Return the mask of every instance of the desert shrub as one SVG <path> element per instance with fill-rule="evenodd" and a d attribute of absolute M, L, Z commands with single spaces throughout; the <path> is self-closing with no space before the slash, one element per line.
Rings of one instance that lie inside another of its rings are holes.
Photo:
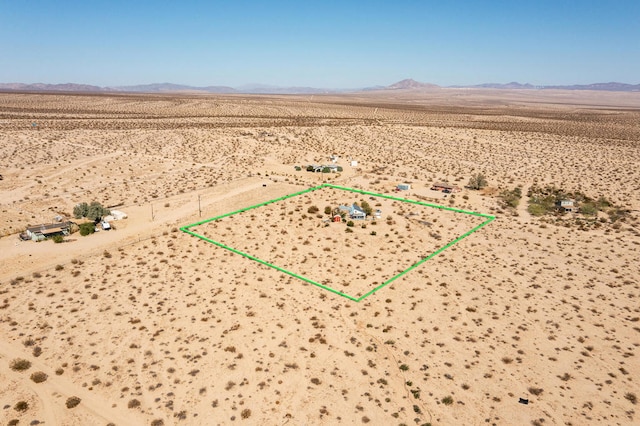
<path fill-rule="evenodd" d="M 243 409 L 241 413 L 241 417 L 242 419 L 246 419 L 250 417 L 251 415 L 251 410 L 249 409 Z"/>
<path fill-rule="evenodd" d="M 362 201 L 360 206 L 365 213 L 369 216 L 371 216 L 373 213 L 373 209 L 368 202 L 364 201 Z"/>
<path fill-rule="evenodd" d="M 128 402 L 127 406 L 131 409 L 140 407 L 141 404 L 139 400 L 137 399 L 133 399 Z"/>
<path fill-rule="evenodd" d="M 635 405 L 637 404 L 637 396 L 633 393 L 629 392 L 624 395 L 624 396 L 628 401 Z"/>
<path fill-rule="evenodd" d="M 308 165 L 306 169 L 306 171 L 311 172 L 315 171 L 314 170 L 314 166 L 312 165 Z"/>
<path fill-rule="evenodd" d="M 109 215 L 110 211 L 102 206 L 99 202 L 94 201 L 89 204 L 85 202 L 80 203 L 75 206 L 73 212 L 75 218 L 78 219 L 85 217 L 93 221 L 104 216 Z"/>
<path fill-rule="evenodd" d="M 88 210 L 88 204 L 85 202 L 84 202 L 77 204 L 74 208 L 73 213 L 75 218 L 78 219 L 85 217 L 86 217 Z"/>
<path fill-rule="evenodd" d="M 407 371 L 409 369 L 408 365 L 404 364 L 400 365 L 400 370 L 405 371 Z"/>
<path fill-rule="evenodd" d="M 95 232 L 95 226 L 92 222 L 88 222 L 79 225 L 79 229 L 80 235 L 85 236 L 92 234 Z"/>
<path fill-rule="evenodd" d="M 57 234 L 52 237 L 53 242 L 56 243 L 60 243 L 64 242 L 64 238 L 63 235 Z"/>
<path fill-rule="evenodd" d="M 529 386 L 528 390 L 530 393 L 536 396 L 540 395 L 543 391 L 543 389 L 542 388 L 530 387 Z"/>
<path fill-rule="evenodd" d="M 346 233 L 352 233 L 354 232 L 352 228 L 349 227 L 345 229 Z"/>
<path fill-rule="evenodd" d="M 29 404 L 25 401 L 18 401 L 14 406 L 14 410 L 21 412 L 23 412 L 27 410 L 29 408 Z"/>
<path fill-rule="evenodd" d="M 13 360 L 12 360 L 10 364 L 10 368 L 14 371 L 24 371 L 30 368 L 31 366 L 31 362 L 25 359 L 18 358 Z"/>
<path fill-rule="evenodd" d="M 59 264 L 55 266 L 55 270 L 58 271 L 60 271 L 64 269 L 64 266 Z"/>
<path fill-rule="evenodd" d="M 447 396 L 443 398 L 442 398 L 441 402 L 446 405 L 450 405 L 453 404 L 453 398 L 451 396 Z"/>
<path fill-rule="evenodd" d="M 307 212 L 311 214 L 317 213 L 319 210 L 319 208 L 317 206 L 313 205 L 308 208 Z"/>
<path fill-rule="evenodd" d="M 585 203 L 580 206 L 580 212 L 585 215 L 590 216 L 594 216 L 597 214 L 598 210 L 596 206 L 592 203 Z"/>
<path fill-rule="evenodd" d="M 505 207 L 516 208 L 518 205 L 522 196 L 522 192 L 521 187 L 517 187 L 511 190 L 505 190 L 501 192 L 499 196 L 502 203 Z"/>
<path fill-rule="evenodd" d="M 472 175 L 467 185 L 470 189 L 478 190 L 483 188 L 487 186 L 488 184 L 486 178 L 483 174 L 479 173 Z"/>
<path fill-rule="evenodd" d="M 542 216 L 546 214 L 547 210 L 543 205 L 535 203 L 530 203 L 527 209 L 530 214 L 534 216 Z"/>
<path fill-rule="evenodd" d="M 30 377 L 31 380 L 36 383 L 41 383 L 47 380 L 48 376 L 47 374 L 41 371 L 39 371 L 32 373 L 32 375 Z"/>
<path fill-rule="evenodd" d="M 295 170 L 297 171 L 301 171 L 301 167 L 299 166 L 295 166 Z"/>
<path fill-rule="evenodd" d="M 67 399 L 65 404 L 68 409 L 74 408 L 75 407 L 80 404 L 81 400 L 80 398 L 75 396 L 72 396 Z"/>
<path fill-rule="evenodd" d="M 32 351 L 33 356 L 35 357 L 39 357 L 42 353 L 42 348 L 38 346 L 35 346 Z"/>
<path fill-rule="evenodd" d="M 332 210 L 331 206 L 326 206 L 324 209 L 324 213 L 327 215 L 331 215 L 332 211 Z"/>
<path fill-rule="evenodd" d="M 346 226 L 351 227 L 355 226 L 354 225 L 354 222 L 350 220 L 346 223 Z"/>
<path fill-rule="evenodd" d="M 322 173 L 330 173 L 331 171 L 332 170 L 328 167 L 325 167 L 322 169 Z"/>
<path fill-rule="evenodd" d="M 151 422 L 151 426 L 164 426 L 164 421 L 161 419 L 156 419 Z"/>
<path fill-rule="evenodd" d="M 343 170 L 344 170 L 342 166 L 338 166 L 337 168 L 337 172 L 343 172 Z"/>

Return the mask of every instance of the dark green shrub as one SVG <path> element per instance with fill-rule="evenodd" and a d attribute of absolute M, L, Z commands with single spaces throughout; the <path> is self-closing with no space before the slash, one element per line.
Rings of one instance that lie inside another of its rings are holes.
<path fill-rule="evenodd" d="M 52 237 L 53 242 L 56 243 L 60 243 L 64 242 L 64 238 L 63 235 L 61 235 L 57 234 Z"/>
<path fill-rule="evenodd" d="M 85 202 L 79 204 L 75 206 L 73 211 L 75 219 L 79 219 L 85 217 L 91 220 L 95 220 L 104 216 L 109 215 L 110 211 L 102 206 L 98 201 L 94 201 L 89 204 Z"/>
<path fill-rule="evenodd" d="M 88 210 L 88 203 L 87 205 L 86 201 L 75 206 L 73 212 L 75 218 L 78 219 L 85 217 L 86 217 Z"/>
<path fill-rule="evenodd" d="M 543 205 L 535 203 L 530 203 L 527 209 L 530 214 L 534 216 L 542 216 L 546 213 L 546 209 Z"/>
<path fill-rule="evenodd" d="M 349 227 L 353 227 L 354 226 L 354 222 L 350 220 L 345 224 Z"/>
<path fill-rule="evenodd" d="M 365 201 L 362 201 L 360 206 L 367 216 L 371 216 L 373 214 L 373 210 L 369 203 Z"/>
<path fill-rule="evenodd" d="M 478 174 L 473 174 L 468 183 L 468 187 L 471 189 L 478 190 L 483 188 L 487 186 L 489 184 L 488 183 L 484 175 L 480 173 L 476 173 Z"/>
<path fill-rule="evenodd" d="M 446 405 L 450 405 L 454 402 L 452 397 L 450 396 L 445 396 L 441 401 L 442 403 Z"/>
<path fill-rule="evenodd" d="M 95 232 L 95 225 L 91 222 L 86 222 L 88 223 L 84 223 L 79 226 L 80 230 L 79 229 L 80 235 L 85 236 L 92 234 Z"/>

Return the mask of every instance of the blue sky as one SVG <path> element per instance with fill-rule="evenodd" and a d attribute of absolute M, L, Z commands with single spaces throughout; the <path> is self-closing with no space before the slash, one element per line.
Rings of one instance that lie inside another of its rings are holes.
<path fill-rule="evenodd" d="M 197 85 L 220 85 L 237 86 L 252 83 L 340 88 L 351 88 L 390 84 L 405 78 L 442 85 L 519 82 L 537 84 L 578 84 L 615 81 L 640 84 L 640 0 L 618 0 L 460 1 L 400 0 L 392 1 L 304 1 L 174 1 L 69 1 L 20 1 L 0 0 L 0 82 L 53 83 L 71 82 L 109 86 L 163 82 Z"/>

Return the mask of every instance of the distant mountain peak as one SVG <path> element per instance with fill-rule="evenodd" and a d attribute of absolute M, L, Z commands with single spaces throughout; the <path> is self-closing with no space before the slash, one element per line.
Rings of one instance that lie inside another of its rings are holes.
<path fill-rule="evenodd" d="M 400 81 L 386 87 L 386 89 L 391 90 L 400 90 L 415 89 L 438 88 L 439 86 L 432 84 L 419 82 L 412 79 L 405 79 Z"/>
<path fill-rule="evenodd" d="M 528 83 L 522 84 L 514 81 L 509 83 L 504 84 L 500 83 L 487 83 L 471 86 L 469 87 L 476 88 L 481 88 L 504 89 L 533 89 L 536 87 Z"/>

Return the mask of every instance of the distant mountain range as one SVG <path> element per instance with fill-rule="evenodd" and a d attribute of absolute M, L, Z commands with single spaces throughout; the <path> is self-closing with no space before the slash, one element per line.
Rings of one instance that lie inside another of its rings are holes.
<path fill-rule="evenodd" d="M 225 86 L 205 86 L 201 87 L 168 83 L 158 83 L 141 85 L 106 87 L 73 83 L 57 84 L 51 84 L 37 83 L 33 84 L 17 83 L 0 83 L 0 91 L 63 92 L 160 93 L 201 93 L 224 94 L 320 94 L 380 91 L 420 91 L 440 89 L 445 87 L 427 83 L 422 83 L 409 78 L 387 86 L 376 86 L 364 88 L 344 90 L 315 88 L 311 87 L 286 87 L 255 84 L 241 86 L 236 88 Z M 583 85 L 551 85 L 537 86 L 515 82 L 505 83 L 489 83 L 467 86 L 447 86 L 447 88 L 497 89 L 540 90 L 552 89 L 561 90 L 588 90 L 626 92 L 640 92 L 640 84 L 630 84 L 614 82 Z"/>

